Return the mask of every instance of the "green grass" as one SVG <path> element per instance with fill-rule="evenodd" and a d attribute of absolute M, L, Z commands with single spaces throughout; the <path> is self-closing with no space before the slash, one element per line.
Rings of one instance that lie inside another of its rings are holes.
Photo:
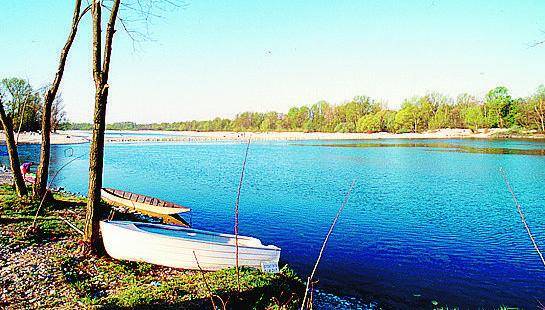
<path fill-rule="evenodd" d="M 66 282 L 79 294 L 80 301 L 88 305 L 101 305 L 109 307 L 126 307 L 130 308 L 148 306 L 195 308 L 210 307 L 210 294 L 218 296 L 235 308 L 260 309 L 268 309 L 280 305 L 295 309 L 302 293 L 303 283 L 290 268 L 284 267 L 279 274 L 266 274 L 251 268 L 241 268 L 240 272 L 241 294 L 237 292 L 236 274 L 234 268 L 211 272 L 202 273 L 197 271 L 179 271 L 143 263 L 115 261 L 107 258 L 88 259 L 61 256 L 57 257 L 61 265 Z M 221 304 L 220 300 L 216 297 L 216 303 Z"/>
<path fill-rule="evenodd" d="M 83 199 L 65 194 L 55 194 L 53 201 L 44 204 L 39 215 L 36 219 L 36 225 L 38 234 L 28 234 L 27 231 L 31 225 L 34 219 L 40 203 L 39 201 L 33 201 L 30 197 L 18 198 L 11 186 L 5 185 L 0 185 L 0 225 L 5 226 L 0 237 L 0 245 L 13 244 L 18 244 L 21 246 L 28 246 L 49 240 L 54 240 L 68 235 L 73 233 L 70 227 L 61 220 L 61 216 L 82 228 L 81 214 L 83 206 Z"/>
<path fill-rule="evenodd" d="M 170 279 L 166 279 L 162 282 L 154 282 L 145 277 L 141 278 L 135 277 L 131 283 L 115 293 L 106 298 L 106 303 L 111 306 L 130 307 L 135 307 L 147 304 L 178 306 L 191 306 L 205 307 L 211 304 L 209 298 L 210 294 L 218 296 L 224 301 L 236 308 L 257 309 L 275 308 L 281 305 L 292 306 L 288 308 L 295 308 L 299 298 L 291 299 L 292 293 L 299 291 L 302 287 L 302 282 L 297 278 L 292 277 L 292 273 L 288 268 L 284 268 L 279 274 L 270 275 L 262 273 L 254 269 L 245 268 L 240 271 L 241 281 L 241 293 L 237 294 L 236 276 L 233 268 L 231 269 L 204 274 L 210 286 L 210 292 L 202 279 L 202 275 L 195 272 Z M 221 304 L 220 298 L 216 298 L 215 303 Z"/>
<path fill-rule="evenodd" d="M 66 194 L 55 194 L 52 201 L 45 205 L 37 218 L 37 230 L 33 233 L 26 233 L 31 224 L 39 204 L 29 199 L 18 199 L 10 186 L 0 186 L 0 245 L 10 249 L 14 253 L 23 250 L 34 251 L 46 246 L 52 249 L 45 260 L 52 270 L 57 270 L 60 278 L 60 283 L 56 294 L 45 297 L 42 306 L 70 305 L 74 307 L 137 308 L 207 309 L 211 307 L 210 295 L 215 295 L 214 301 L 219 307 L 225 301 L 228 309 L 296 309 L 302 298 L 304 284 L 287 265 L 277 274 L 268 274 L 252 268 L 241 268 L 240 273 L 241 293 L 237 289 L 237 277 L 234 269 L 227 269 L 214 272 L 184 271 L 149 264 L 114 260 L 106 256 L 87 255 L 80 240 L 81 236 L 59 218 L 66 219 L 78 227 L 83 229 L 85 199 Z"/>

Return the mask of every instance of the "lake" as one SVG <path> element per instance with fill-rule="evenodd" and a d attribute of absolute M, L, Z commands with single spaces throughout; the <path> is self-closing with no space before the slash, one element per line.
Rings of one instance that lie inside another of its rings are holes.
<path fill-rule="evenodd" d="M 309 273 L 320 249 L 321 243 L 353 179 L 358 182 L 330 240 L 317 272 L 319 290 L 337 295 L 322 294 L 322 308 L 379 305 L 388 308 L 431 307 L 431 302 L 473 308 L 506 305 L 536 308 L 538 298 L 545 304 L 545 270 L 533 248 L 499 172 L 500 166 L 506 170 L 538 243 L 545 246 L 545 142 L 517 140 L 376 140 L 372 141 L 310 141 L 256 142 L 251 144 L 240 204 L 240 234 L 259 237 L 266 244 L 274 244 L 282 248 L 281 259 L 304 277 Z M 106 146 L 104 185 L 166 199 L 193 208 L 191 219 L 194 227 L 232 233 L 234 204 L 246 144 L 238 142 L 192 143 L 154 143 L 110 144 Z M 70 191 L 85 194 L 87 189 L 88 155 L 67 166 L 54 183 Z M 53 171 L 75 156 L 88 153 L 88 144 L 52 146 Z M 23 159 L 37 161 L 38 146 L 20 146 Z"/>

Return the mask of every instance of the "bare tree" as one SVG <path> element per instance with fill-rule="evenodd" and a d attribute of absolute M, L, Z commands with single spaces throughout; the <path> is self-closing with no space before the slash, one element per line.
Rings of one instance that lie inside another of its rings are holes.
<path fill-rule="evenodd" d="M 99 215 L 98 209 L 101 198 L 100 193 L 102 186 L 103 165 L 104 157 L 104 136 L 106 125 L 106 111 L 109 87 L 108 81 L 111 59 L 112 45 L 115 32 L 116 21 L 120 22 L 123 29 L 134 42 L 147 36 L 128 27 L 126 22 L 142 22 L 146 24 L 149 18 L 156 15 L 152 12 L 153 8 L 164 9 L 158 5 L 162 3 L 175 5 L 175 0 L 101 0 L 96 0 L 91 3 L 92 27 L 92 68 L 95 85 L 95 97 L 93 130 L 90 152 L 88 197 L 85 222 L 84 239 L 92 251 L 97 251 L 99 247 Z M 104 37 L 104 46 L 102 42 L 102 7 L 109 12 L 109 16 Z M 128 20 L 119 16 L 121 10 L 139 18 Z"/>
<path fill-rule="evenodd" d="M 6 138 L 6 143 L 9 156 L 11 169 L 13 173 L 15 186 L 18 197 L 27 196 L 27 191 L 25 183 L 22 174 L 20 170 L 20 165 L 17 147 L 13 131 L 13 127 L 12 120 L 6 113 L 4 106 L 3 97 L 0 93 L 0 121 L 2 125 Z"/>
<path fill-rule="evenodd" d="M 57 132 L 60 126 L 60 124 L 66 121 L 66 113 L 64 109 L 64 106 L 62 98 L 59 94 L 54 101 L 52 106 L 51 115 L 51 128 L 53 132 Z"/>
<path fill-rule="evenodd" d="M 92 18 L 93 54 L 92 59 L 93 77 L 95 84 L 95 95 L 94 122 L 92 140 L 90 150 L 89 183 L 84 234 L 84 241 L 90 246 L 91 250 L 97 251 L 99 243 L 98 208 L 101 198 L 100 193 L 102 184 L 104 146 L 104 134 L 106 125 L 105 121 L 108 91 L 109 90 L 108 79 L 111 59 L 111 55 L 113 39 L 117 17 L 121 0 L 114 0 L 110 12 L 110 16 L 106 30 L 104 48 L 104 55 L 102 59 L 102 2 L 98 0 L 92 3 L 91 8 Z"/>
<path fill-rule="evenodd" d="M 49 170 L 50 158 L 50 144 L 51 122 L 52 109 L 53 103 L 57 97 L 57 93 L 63 76 L 67 58 L 77 33 L 79 23 L 84 14 L 88 11 L 90 7 L 86 7 L 80 14 L 81 6 L 81 0 L 75 0 L 71 29 L 64 46 L 60 54 L 60 58 L 56 74 L 53 82 L 45 93 L 44 98 L 44 103 L 42 109 L 41 132 L 40 162 L 38 168 L 36 182 L 34 188 L 34 196 L 39 199 L 46 193 Z"/>

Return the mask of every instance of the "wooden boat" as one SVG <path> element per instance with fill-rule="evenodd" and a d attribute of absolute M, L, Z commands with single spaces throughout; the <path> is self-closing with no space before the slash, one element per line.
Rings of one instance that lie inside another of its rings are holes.
<path fill-rule="evenodd" d="M 138 212 L 149 216 L 161 218 L 166 223 L 189 227 L 189 224 L 178 214 L 191 211 L 190 208 L 155 198 L 126 191 L 108 188 L 101 188 L 101 198 L 106 202 L 112 205 Z"/>
<path fill-rule="evenodd" d="M 143 223 L 123 221 L 100 221 L 100 227 L 106 251 L 111 257 L 122 260 L 139 261 L 176 268 L 187 269 L 199 269 L 199 265 L 204 270 L 217 270 L 235 266 L 235 235 L 224 234 L 170 225 Z M 239 266 L 247 266 L 260 269 L 267 268 L 278 271 L 278 265 L 281 249 L 273 245 L 263 245 L 260 240 L 252 237 L 238 236 L 239 248 Z"/>

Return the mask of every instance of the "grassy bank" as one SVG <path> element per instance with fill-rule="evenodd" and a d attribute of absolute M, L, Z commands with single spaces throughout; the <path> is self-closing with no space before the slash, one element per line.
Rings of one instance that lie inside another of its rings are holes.
<path fill-rule="evenodd" d="M 149 308 L 212 309 L 210 295 L 219 296 L 212 299 L 218 308 L 222 308 L 222 302 L 229 309 L 243 308 L 258 309 L 295 309 L 302 298 L 303 282 L 286 266 L 277 274 L 265 274 L 247 267 L 241 270 L 241 293 L 237 291 L 236 275 L 233 269 L 205 273 L 179 270 L 142 263 L 117 261 L 105 256 L 97 256 L 86 253 L 80 241 L 80 234 L 68 225 L 66 221 L 81 229 L 83 225 L 85 199 L 64 194 L 54 194 L 54 200 L 38 218 L 37 229 L 31 233 L 27 232 L 39 204 L 30 201 L 18 199 L 10 186 L 0 186 L 0 287 L 0 308 L 46 308 L 50 307 L 73 308 Z"/>

